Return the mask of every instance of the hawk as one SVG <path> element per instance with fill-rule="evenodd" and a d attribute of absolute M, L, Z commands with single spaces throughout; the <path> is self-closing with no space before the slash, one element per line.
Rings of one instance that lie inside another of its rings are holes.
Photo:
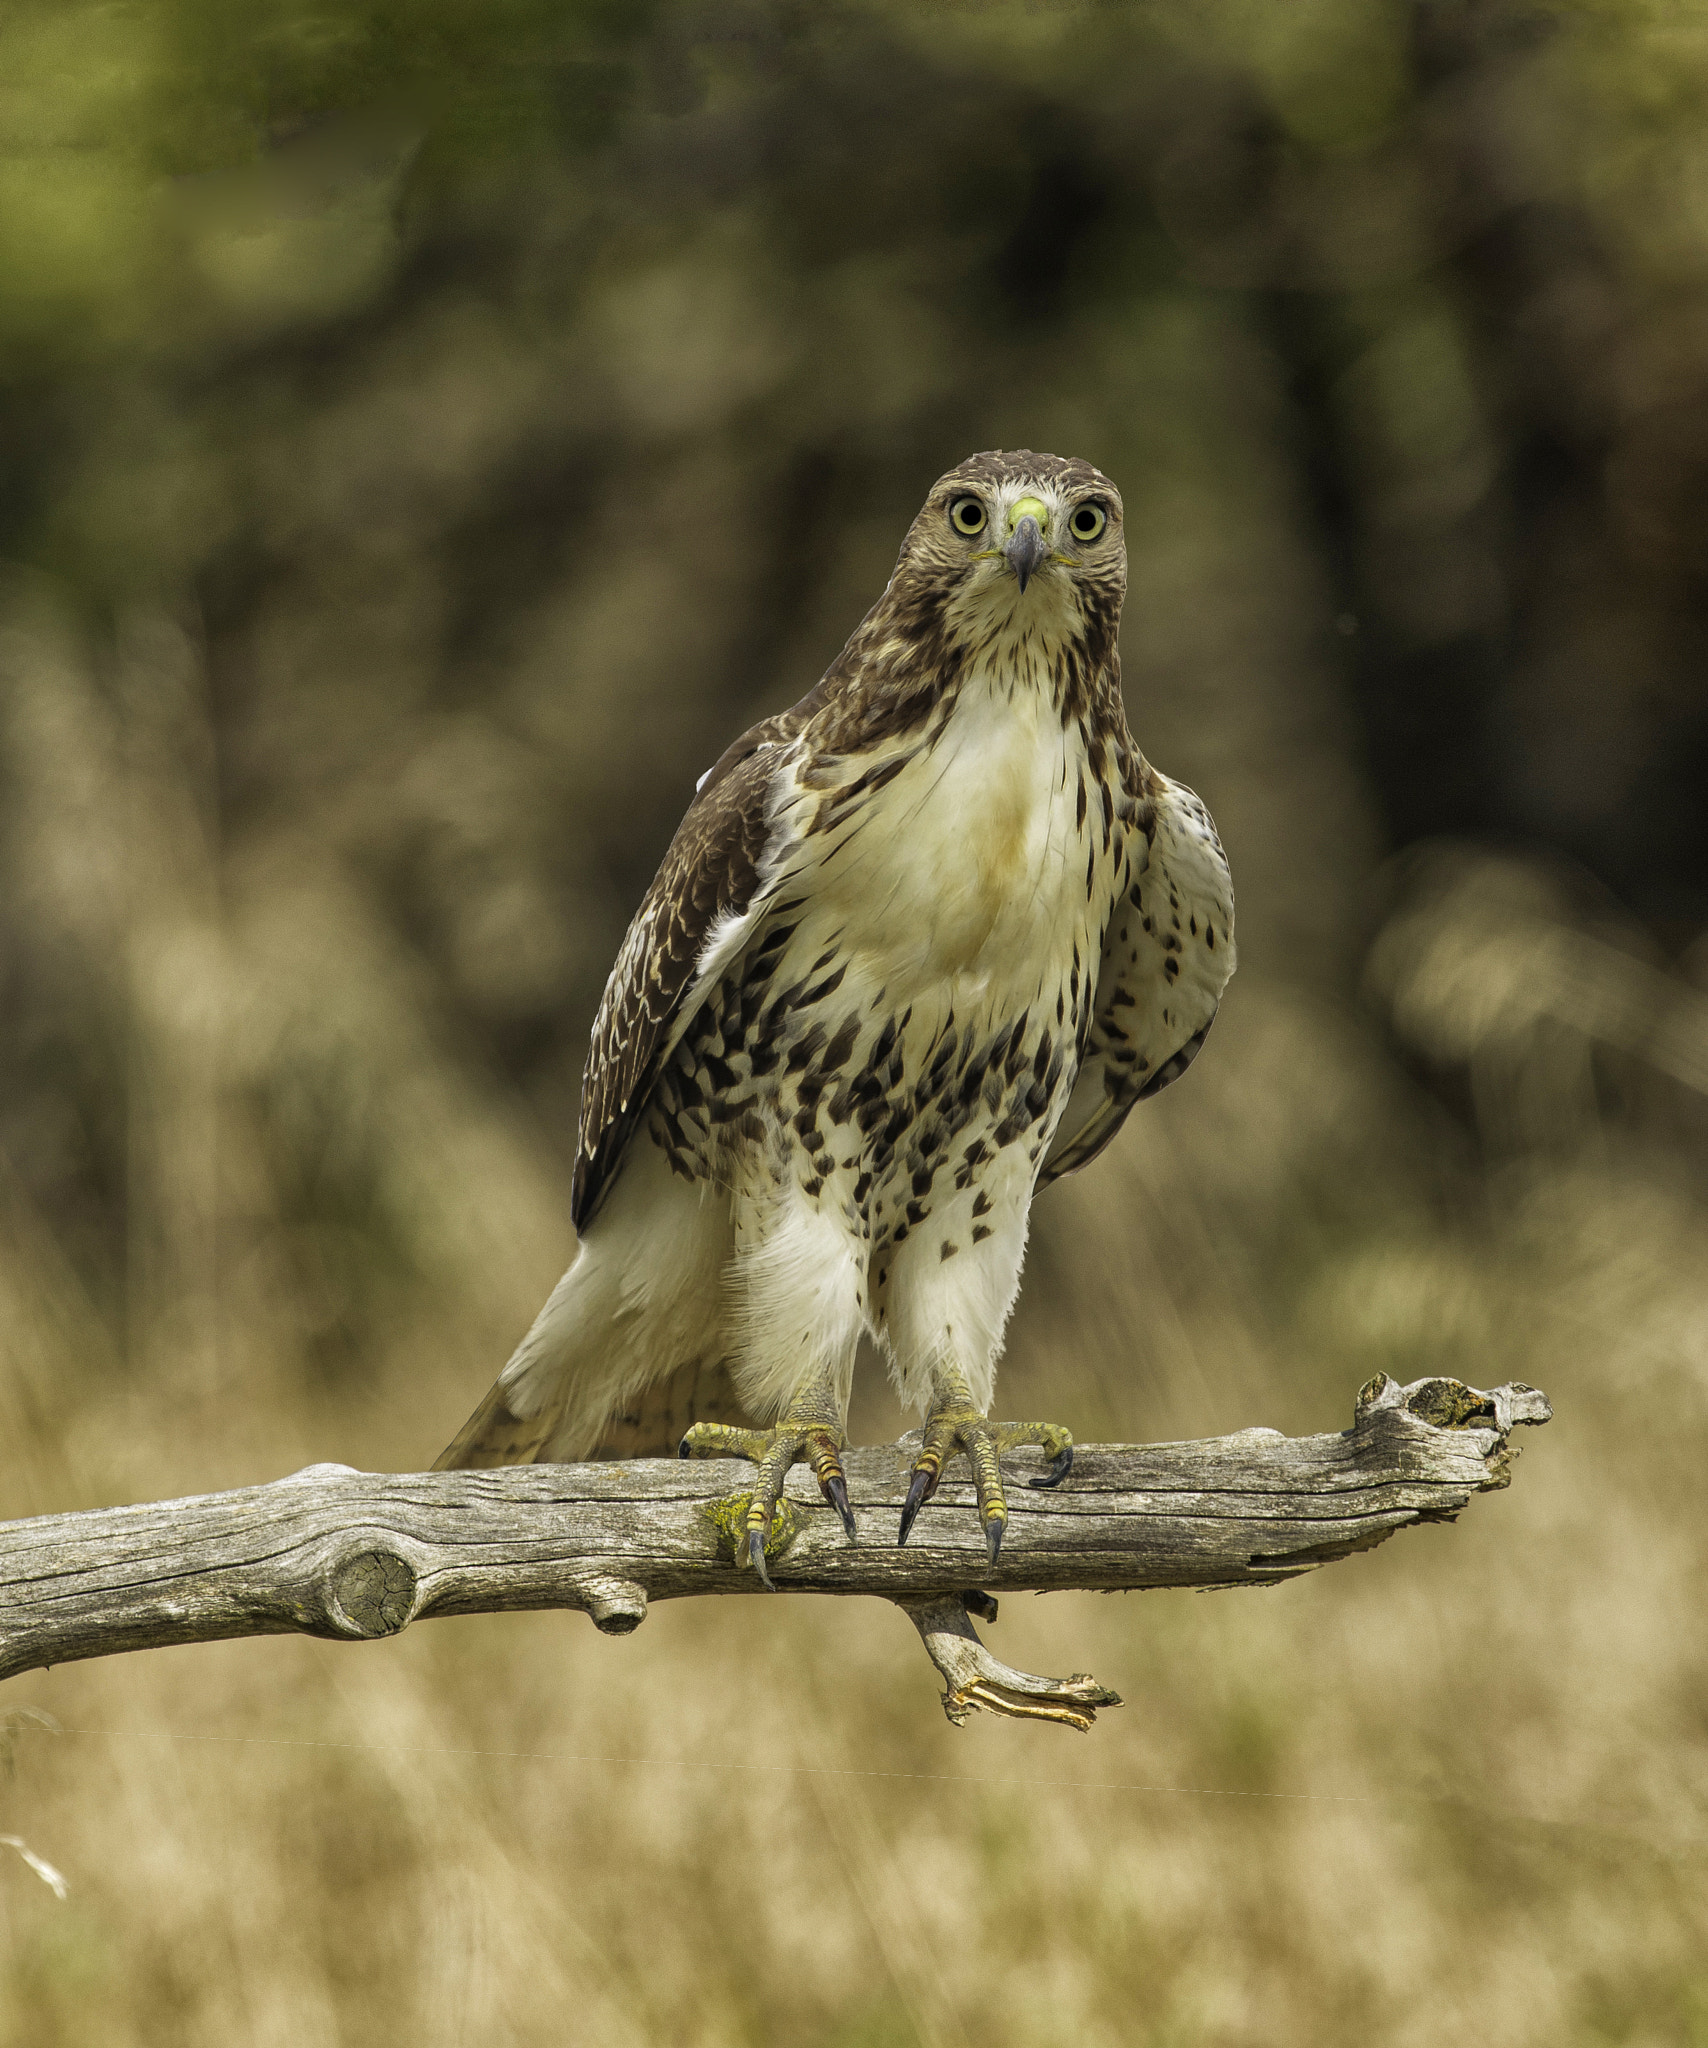
<path fill-rule="evenodd" d="M 1117 636 L 1126 579 L 1122 500 L 1088 462 L 1021 451 L 976 454 L 937 482 L 907 534 L 889 584 L 813 691 L 736 741 L 705 776 L 619 951 L 592 1031 L 572 1183 L 575 1259 L 440 1467 L 666 1453 L 745 1456 L 759 1468 L 745 1523 L 746 1556 L 767 1584 L 765 1542 L 788 1469 L 804 1459 L 855 1538 L 841 1456 L 858 1338 L 877 1341 L 901 1399 L 924 1414 L 899 1541 L 956 1453 L 969 1459 L 992 1563 L 1008 1520 L 998 1453 L 1031 1444 L 1051 1462 L 1034 1486 L 1059 1483 L 1073 1458 L 1066 1428 L 989 1420 L 997 1359 L 1019 1282 L 1034 1194 L 1101 1153 L 1135 1105 L 1181 1076 L 1202 1046 L 1235 961 L 1230 871 L 1208 810 L 1141 755 L 1123 714 Z"/>

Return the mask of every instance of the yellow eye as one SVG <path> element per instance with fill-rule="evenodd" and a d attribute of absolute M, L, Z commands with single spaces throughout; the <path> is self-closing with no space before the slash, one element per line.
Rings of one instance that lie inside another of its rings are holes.
<path fill-rule="evenodd" d="M 1069 521 L 1069 531 L 1075 539 L 1081 542 L 1095 541 L 1103 532 L 1107 524 L 1107 516 L 1103 507 L 1095 501 L 1087 501 L 1076 508 Z"/>
<path fill-rule="evenodd" d="M 964 536 L 975 536 L 985 529 L 987 521 L 986 509 L 981 501 L 969 496 L 956 499 L 950 508 L 950 520 L 956 531 Z"/>

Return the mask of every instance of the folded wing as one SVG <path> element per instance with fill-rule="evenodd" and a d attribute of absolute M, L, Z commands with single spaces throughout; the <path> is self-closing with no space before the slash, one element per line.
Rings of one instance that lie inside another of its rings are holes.
<path fill-rule="evenodd" d="M 757 928 L 770 860 L 769 792 L 793 730 L 787 714 L 755 728 L 732 746 L 704 779 L 622 944 L 601 1000 L 584 1075 L 571 1211 L 578 1233 L 594 1218 L 643 1113 L 656 1074 L 710 988 Z"/>
<path fill-rule="evenodd" d="M 1235 963 L 1233 894 L 1227 862 L 1209 812 L 1194 792 L 1140 763 L 1141 790 L 1152 820 L 1149 862 L 1117 903 L 1104 938 L 1090 1033 L 1075 1087 L 1039 1173 L 1039 1188 L 1091 1162 L 1113 1138 L 1136 1103 L 1157 1092 L 1184 1073 L 1204 1041 Z"/>

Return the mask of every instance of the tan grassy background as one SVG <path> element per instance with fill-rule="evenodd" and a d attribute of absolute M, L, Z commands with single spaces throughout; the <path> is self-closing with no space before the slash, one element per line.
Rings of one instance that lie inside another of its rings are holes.
<path fill-rule="evenodd" d="M 567 1256 L 567 1165 L 584 1033 L 614 944 L 698 772 L 742 724 L 807 687 L 873 594 L 923 488 L 971 446 L 1031 443 L 1097 459 L 1124 487 L 1134 568 L 1124 643 L 1131 718 L 1146 750 L 1211 801 L 1235 864 L 1244 962 L 1207 1055 L 1095 1168 L 1042 1202 L 1001 1398 L 1100 1438 L 1339 1428 L 1369 1372 L 1533 1381 L 1556 1401 L 1505 1495 L 1272 1594 L 1008 1600 L 991 1642 L 1020 1666 L 1093 1670 L 1128 1701 L 1087 1739 L 1004 1723 L 949 1729 L 910 1627 L 878 1607 L 785 1599 L 661 1607 L 625 1642 L 564 1616 L 439 1624 L 360 1650 L 282 1639 L 131 1657 L 12 1682 L 0 1824 L 65 1876 L 65 1899 L 0 1847 L 0 2040 L 8 2044 L 1117 2044 L 1708 2043 L 1708 1690 L 1701 1468 L 1708 1453 L 1708 864 L 1702 860 L 1700 495 L 1708 446 L 1708 38 L 1690 16 L 1624 4 L 1546 14 L 1323 1 L 1291 8 L 461 8 L 82 9 L 67 0 L 0 25 L 0 422 L 17 481 L 0 541 L 0 1512 L 12 1516 L 268 1480 L 315 1458 L 412 1470 L 460 1423 Z M 868 1372 L 857 1433 L 902 1426 Z"/>

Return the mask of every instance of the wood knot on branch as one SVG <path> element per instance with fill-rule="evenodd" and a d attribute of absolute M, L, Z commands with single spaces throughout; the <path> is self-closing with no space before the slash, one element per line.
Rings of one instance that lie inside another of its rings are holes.
<path fill-rule="evenodd" d="M 329 1573 L 325 1588 L 328 1615 L 340 1635 L 371 1641 L 401 1632 L 415 1616 L 419 1586 L 417 1574 L 407 1558 L 394 1549 L 367 1548 L 343 1558 Z"/>
<path fill-rule="evenodd" d="M 1516 1424 L 1541 1425 L 1552 1419 L 1552 1407 L 1545 1394 L 1523 1382 L 1511 1382 L 1486 1392 L 1446 1376 L 1426 1378 L 1404 1386 L 1385 1373 L 1374 1376 L 1360 1389 L 1355 1406 L 1355 1428 L 1371 1414 L 1384 1409 L 1399 1409 L 1434 1427 L 1444 1429 L 1487 1428 L 1504 1438 Z"/>
<path fill-rule="evenodd" d="M 574 1583 L 581 1596 L 581 1603 L 600 1633 L 616 1636 L 632 1633 L 646 1617 L 649 1599 L 644 1588 L 624 1578 L 602 1574 L 577 1574 Z"/>

